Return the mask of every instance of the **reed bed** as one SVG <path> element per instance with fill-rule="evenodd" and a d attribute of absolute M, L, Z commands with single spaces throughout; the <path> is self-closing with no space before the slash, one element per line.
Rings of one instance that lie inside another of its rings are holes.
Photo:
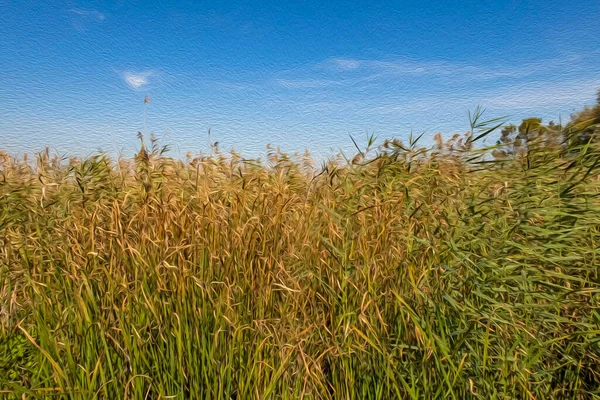
<path fill-rule="evenodd" d="M 474 148 L 470 135 L 421 149 L 416 139 L 405 145 L 396 140 L 359 152 L 353 160 L 332 159 L 316 168 L 308 158 L 274 152 L 265 160 L 245 160 L 238 154 L 215 151 L 182 161 L 170 159 L 153 140 L 132 159 L 114 159 L 102 154 L 84 159 L 61 160 L 44 151 L 33 160 L 22 160 L 3 153 L 0 161 L 0 398 L 130 399 L 413 399 L 600 398 L 600 181 L 600 149 L 592 141 L 573 149 L 531 141 L 526 151 L 499 161 L 491 158 L 490 149 Z"/>

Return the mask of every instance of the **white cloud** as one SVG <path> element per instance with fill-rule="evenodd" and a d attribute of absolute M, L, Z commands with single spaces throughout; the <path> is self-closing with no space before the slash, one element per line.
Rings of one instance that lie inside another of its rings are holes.
<path fill-rule="evenodd" d="M 542 73 L 552 73 L 559 69 L 570 68 L 577 68 L 582 57 L 572 56 L 541 60 L 515 65 L 483 65 L 464 62 L 454 62 L 442 60 L 425 60 L 421 61 L 403 57 L 384 60 L 341 58 L 330 58 L 313 66 L 312 71 L 325 71 L 343 78 L 346 83 L 353 84 L 360 82 L 384 79 L 389 82 L 390 78 L 418 77 L 439 78 L 454 82 L 463 81 L 487 81 L 499 79 L 519 79 Z"/>
<path fill-rule="evenodd" d="M 225 82 L 215 81 L 217 82 L 212 82 L 213 85 L 226 89 L 237 90 L 245 90 L 256 89 L 257 85 L 249 83 L 241 82 Z"/>
<path fill-rule="evenodd" d="M 75 8 L 69 10 L 69 12 L 79 15 L 79 16 L 92 18 L 99 22 L 103 22 L 106 18 L 105 14 L 102 13 L 95 10 L 90 10 Z"/>
<path fill-rule="evenodd" d="M 153 75 L 153 72 L 148 71 L 137 73 L 126 71 L 121 74 L 126 84 L 133 90 L 137 90 L 145 86 L 149 83 L 149 77 Z"/>
<path fill-rule="evenodd" d="M 537 109 L 553 107 L 577 107 L 582 103 L 593 103 L 596 91 L 600 88 L 600 78 L 594 79 L 561 81 L 553 81 L 540 83 L 536 82 L 512 86 L 507 88 L 499 88 L 495 90 L 487 96 L 483 97 L 483 101 L 491 107 L 501 109 L 524 110 Z"/>
<path fill-rule="evenodd" d="M 330 86 L 334 85 L 338 85 L 339 83 L 331 80 L 311 79 L 304 79 L 300 80 L 292 79 L 277 79 L 276 82 L 281 86 L 287 88 L 318 88 Z"/>
<path fill-rule="evenodd" d="M 406 116 L 418 114 L 434 115 L 436 120 L 445 115 L 458 115 L 469 110 L 474 110 L 478 104 L 487 109 L 491 116 L 507 115 L 511 118 L 522 114 L 543 115 L 558 113 L 569 113 L 587 104 L 594 104 L 596 89 L 600 87 L 600 79 L 587 79 L 546 82 L 532 82 L 524 84 L 504 86 L 485 90 L 477 90 L 466 92 L 461 91 L 440 93 L 409 97 L 379 104 L 369 104 L 366 109 L 370 113 L 381 115 L 387 115 Z"/>
<path fill-rule="evenodd" d="M 439 61 L 434 61 L 422 62 L 404 58 L 393 60 L 378 60 L 343 58 L 331 58 L 314 66 L 318 69 L 332 70 L 338 72 L 355 71 L 359 71 L 368 76 L 377 75 L 375 76 L 386 75 L 414 75 L 437 74 L 444 74 L 455 73 L 459 69 L 466 68 L 462 65 Z"/>
<path fill-rule="evenodd" d="M 361 63 L 357 60 L 353 59 L 343 59 L 335 58 L 331 60 L 337 68 L 341 69 L 342 70 L 353 70 L 359 68 Z"/>

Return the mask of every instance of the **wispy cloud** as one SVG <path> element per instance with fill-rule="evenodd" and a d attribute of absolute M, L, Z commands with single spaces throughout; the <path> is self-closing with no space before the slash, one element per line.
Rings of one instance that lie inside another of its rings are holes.
<path fill-rule="evenodd" d="M 529 113 L 551 115 L 557 113 L 567 113 L 585 104 L 593 103 L 596 91 L 600 86 L 600 78 L 593 72 L 598 70 L 584 56 L 566 55 L 558 58 L 533 61 L 526 63 L 481 64 L 440 60 L 416 60 L 405 58 L 386 60 L 346 58 L 330 58 L 314 64 L 301 66 L 277 74 L 276 82 L 284 89 L 307 89 L 300 92 L 291 92 L 295 103 L 302 103 L 304 108 L 320 114 L 335 112 L 356 115 L 363 114 L 385 118 L 409 118 L 413 116 L 429 114 L 449 120 L 480 105 L 496 113 L 515 116 Z"/>
<path fill-rule="evenodd" d="M 149 83 L 149 77 L 155 74 L 151 71 L 147 71 L 135 73 L 130 71 L 126 71 L 121 73 L 121 75 L 125 83 L 133 90 L 137 90 L 145 86 Z"/>
<path fill-rule="evenodd" d="M 334 58 L 330 60 L 331 63 L 341 70 L 354 70 L 360 67 L 362 65 L 361 64 L 359 60 L 351 59 L 346 59 Z"/>
<path fill-rule="evenodd" d="M 211 82 L 210 81 L 206 82 L 209 83 L 217 87 L 224 88 L 222 89 L 239 90 L 250 90 L 250 89 L 254 90 L 258 88 L 258 85 L 246 82 L 239 82 L 219 81 L 215 81 Z"/>
<path fill-rule="evenodd" d="M 420 61 L 408 59 L 384 60 L 376 60 L 345 58 L 332 58 L 310 65 L 306 65 L 280 72 L 274 80 L 279 86 L 290 89 L 299 88 L 322 88 L 334 86 L 343 86 L 349 88 L 363 89 L 376 87 L 380 85 L 387 87 L 398 83 L 409 84 L 419 79 L 436 80 L 442 82 L 454 82 L 478 80 L 482 81 L 503 77 L 522 77 L 534 72 L 538 66 L 516 69 L 505 69 L 475 66 L 464 63 L 457 63 L 445 61 Z"/>
<path fill-rule="evenodd" d="M 433 115 L 454 115 L 471 110 L 480 105 L 487 109 L 492 113 L 505 115 L 509 117 L 528 113 L 536 114 L 568 113 L 586 104 L 593 104 L 596 91 L 600 86 L 600 78 L 590 79 L 575 79 L 559 82 L 532 82 L 491 88 L 469 92 L 462 92 L 426 94 L 392 101 L 383 101 L 379 104 L 371 104 L 366 108 L 368 113 L 379 115 L 387 115 L 406 116 L 418 113 Z"/>
<path fill-rule="evenodd" d="M 462 62 L 434 61 L 420 61 L 408 59 L 401 59 L 388 61 L 384 60 L 331 59 L 322 66 L 329 67 L 333 70 L 359 72 L 364 80 L 373 80 L 378 78 L 403 77 L 467 78 L 471 80 L 488 80 L 502 77 L 511 78 L 518 78 L 527 76 L 541 70 L 547 70 L 556 66 L 555 62 L 550 63 L 547 61 L 528 64 L 517 67 L 499 66 L 486 66 L 474 65 Z"/>
<path fill-rule="evenodd" d="M 426 72 L 425 66 L 428 64 L 408 59 L 403 59 L 392 61 L 344 58 L 331 58 L 321 63 L 317 64 L 317 68 L 328 69 L 340 72 L 349 71 L 367 73 L 382 73 L 405 74 L 422 74 Z M 436 65 L 438 72 L 444 71 Z"/>
<path fill-rule="evenodd" d="M 78 15 L 82 17 L 86 17 L 94 19 L 99 22 L 104 22 L 106 18 L 105 14 L 95 10 L 91 10 L 76 8 L 75 8 L 68 10 L 70 13 Z"/>
<path fill-rule="evenodd" d="M 80 32 L 84 32 L 88 30 L 91 26 L 97 24 L 102 23 L 106 20 L 106 15 L 100 12 L 95 10 L 77 8 L 73 8 L 67 11 L 72 17 L 71 20 L 71 26 L 76 30 Z"/>
<path fill-rule="evenodd" d="M 296 88 L 300 89 L 305 88 L 321 88 L 340 84 L 341 83 L 333 80 L 313 79 L 276 79 L 275 82 L 279 85 L 285 88 Z"/>
<path fill-rule="evenodd" d="M 516 85 L 506 88 L 499 88 L 482 98 L 483 102 L 489 104 L 489 106 L 500 109 L 523 110 L 528 110 L 555 107 L 577 107 L 583 103 L 592 104 L 595 97 L 596 92 L 600 87 L 600 78 L 594 78 L 590 79 L 573 79 L 565 81 L 549 82 L 533 82 L 526 84 Z"/>
<path fill-rule="evenodd" d="M 302 75 L 296 75 L 294 79 L 301 79 L 317 74 L 326 76 L 332 81 L 347 85 L 355 85 L 359 83 L 381 81 L 387 84 L 394 79 L 435 79 L 446 82 L 487 81 L 502 79 L 520 79 L 543 73 L 551 73 L 564 67 L 573 68 L 582 58 L 578 56 L 569 56 L 553 59 L 540 60 L 516 65 L 504 64 L 493 64 L 487 65 L 441 60 L 417 60 L 401 57 L 393 59 L 381 60 L 335 57 L 324 60 L 302 70 L 289 71 L 296 74 L 302 73 Z M 293 79 L 290 75 L 285 79 Z"/>

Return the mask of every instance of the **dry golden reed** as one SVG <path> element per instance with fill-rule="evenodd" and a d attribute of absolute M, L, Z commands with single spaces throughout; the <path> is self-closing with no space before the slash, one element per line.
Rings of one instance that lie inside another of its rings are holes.
<path fill-rule="evenodd" d="M 0 398 L 133 399 L 268 399 L 597 398 L 600 394 L 600 206 L 598 174 L 600 152 L 594 143 L 567 152 L 531 141 L 526 150 L 498 161 L 491 158 L 489 149 L 474 148 L 470 135 L 424 149 L 412 137 L 408 145 L 393 139 L 374 149 L 362 149 L 353 161 L 329 160 L 316 169 L 309 158 L 273 152 L 266 161 L 246 160 L 239 155 L 216 152 L 181 161 L 166 157 L 154 141 L 132 159 L 112 160 L 104 155 L 64 161 L 43 152 L 27 163 L 2 153 L 0 172 Z"/>

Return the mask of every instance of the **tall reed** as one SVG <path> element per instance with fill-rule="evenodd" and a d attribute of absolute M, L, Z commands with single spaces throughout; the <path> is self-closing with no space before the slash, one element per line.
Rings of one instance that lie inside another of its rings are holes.
<path fill-rule="evenodd" d="M 598 176 L 600 149 L 592 142 L 570 151 L 532 142 L 526 151 L 501 161 L 490 159 L 489 149 L 476 149 L 469 135 L 425 150 L 412 138 L 407 146 L 394 139 L 373 150 L 360 152 L 350 163 L 332 159 L 315 169 L 309 159 L 273 152 L 266 161 L 246 160 L 239 155 L 216 152 L 181 161 L 167 158 L 154 141 L 129 160 L 113 160 L 102 154 L 82 160 L 59 160 L 44 152 L 28 163 L 3 153 L 0 168 L 0 395 L 9 398 L 131 399 L 256 399 L 529 398 L 600 398 L 600 187 Z"/>

